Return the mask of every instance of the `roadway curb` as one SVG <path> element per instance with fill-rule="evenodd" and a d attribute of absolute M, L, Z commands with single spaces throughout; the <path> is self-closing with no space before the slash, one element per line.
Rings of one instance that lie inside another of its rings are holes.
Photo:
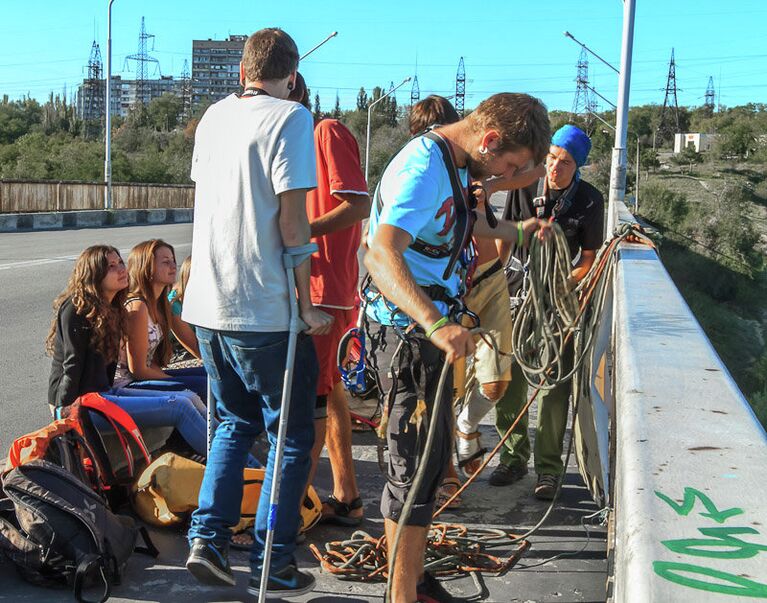
<path fill-rule="evenodd" d="M 61 212 L 25 213 L 13 214 L 0 214 L 0 232 L 9 232 L 43 230 L 59 230 L 152 224 L 173 223 L 188 223 L 193 221 L 193 208 L 172 208 L 170 209 L 108 210 L 69 211 Z"/>

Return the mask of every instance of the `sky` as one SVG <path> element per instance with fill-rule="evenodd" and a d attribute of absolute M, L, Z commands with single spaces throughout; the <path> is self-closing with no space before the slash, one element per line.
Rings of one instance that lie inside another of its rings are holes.
<path fill-rule="evenodd" d="M 186 58 L 191 66 L 192 39 L 223 39 L 232 34 L 247 34 L 266 26 L 282 27 L 295 39 L 302 54 L 335 30 L 339 34 L 299 65 L 313 94 L 319 92 L 323 109 L 331 110 L 337 93 L 343 108 L 353 108 L 359 88 L 387 87 L 417 73 L 422 98 L 429 93 L 454 95 L 456 70 L 460 56 L 465 59 L 467 109 L 496 92 L 526 92 L 541 98 L 550 109 L 571 110 L 574 101 L 576 68 L 581 48 L 562 34 L 567 30 L 613 65 L 619 66 L 623 10 L 621 0 L 476 1 L 471 3 L 450 0 L 367 2 L 347 0 L 261 2 L 253 0 L 114 0 L 113 9 L 113 73 L 132 80 L 136 65 L 126 64 L 126 56 L 137 52 L 141 18 L 145 16 L 147 32 L 156 37 L 149 41 L 150 55 L 158 59 L 162 75 L 180 76 Z M 701 106 L 709 79 L 713 75 L 718 103 L 728 106 L 767 101 L 767 5 L 761 0 L 737 0 L 727 3 L 711 0 L 637 0 L 630 104 L 663 103 L 669 58 L 674 47 L 679 105 Z M 84 77 L 92 42 L 97 40 L 106 59 L 107 0 L 0 0 L 0 96 L 46 98 L 50 92 L 71 94 Z M 590 84 L 605 98 L 616 101 L 618 80 L 614 72 L 591 56 L 589 63 Z M 396 92 L 399 104 L 410 103 L 410 82 Z M 610 106 L 599 100 L 600 110 Z"/>

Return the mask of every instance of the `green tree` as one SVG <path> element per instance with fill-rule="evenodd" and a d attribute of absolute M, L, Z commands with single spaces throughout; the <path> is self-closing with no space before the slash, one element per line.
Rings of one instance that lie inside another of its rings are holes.
<path fill-rule="evenodd" d="M 640 150 L 640 164 L 642 168 L 651 173 L 654 173 L 656 169 L 660 167 L 660 163 L 657 151 L 649 147 Z"/>
<path fill-rule="evenodd" d="M 336 97 L 334 109 L 332 113 L 332 117 L 335 119 L 340 119 L 342 114 L 341 108 L 340 105 L 340 99 L 338 94 L 337 92 Z"/>
<path fill-rule="evenodd" d="M 166 92 L 162 96 L 152 99 L 147 108 L 146 113 L 148 124 L 158 131 L 170 131 L 180 124 L 183 111 L 183 101 L 180 97 Z"/>
<path fill-rule="evenodd" d="M 314 109 L 313 114 L 316 121 L 322 119 L 323 115 L 321 108 L 320 101 L 320 97 L 318 93 L 316 93 L 314 99 Z"/>
<path fill-rule="evenodd" d="M 6 94 L 0 103 L 0 144 L 12 143 L 24 135 L 31 131 L 34 125 L 42 123 L 42 108 L 37 101 L 31 99 L 27 99 L 23 101 L 9 101 Z"/>
<path fill-rule="evenodd" d="M 719 140 L 715 146 L 718 153 L 721 157 L 739 159 L 747 156 L 749 152 L 755 148 L 755 135 L 753 127 L 745 118 L 737 118 L 727 125 L 718 129 Z"/>
<path fill-rule="evenodd" d="M 689 172 L 691 175 L 693 172 L 693 165 L 695 165 L 703 162 L 703 156 L 695 150 L 694 145 L 688 145 L 679 153 L 674 155 L 672 159 L 677 165 L 684 166 L 688 166 Z"/>
<path fill-rule="evenodd" d="M 368 107 L 369 103 L 368 96 L 364 88 L 365 87 L 361 87 L 358 93 L 357 97 L 356 106 L 358 111 L 366 111 Z"/>
<path fill-rule="evenodd" d="M 655 182 L 651 182 L 644 186 L 641 191 L 640 214 L 661 227 L 681 232 L 683 223 L 689 212 L 689 204 L 685 195 L 670 190 Z"/>

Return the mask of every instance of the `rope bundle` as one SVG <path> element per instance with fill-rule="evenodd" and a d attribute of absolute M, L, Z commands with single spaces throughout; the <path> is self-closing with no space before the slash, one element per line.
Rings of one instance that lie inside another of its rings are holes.
<path fill-rule="evenodd" d="M 424 565 L 424 569 L 437 576 L 472 574 L 502 575 L 516 564 L 530 546 L 529 542 L 525 540 L 517 543 L 515 537 L 500 529 L 471 529 L 459 524 L 434 524 L 429 532 Z M 341 578 L 366 582 L 385 581 L 388 577 L 387 546 L 385 535 L 377 539 L 363 531 L 355 531 L 348 540 L 325 543 L 325 551 L 321 552 L 315 545 L 310 545 L 310 549 L 326 571 Z M 516 545 L 507 557 L 489 554 L 491 549 Z"/>

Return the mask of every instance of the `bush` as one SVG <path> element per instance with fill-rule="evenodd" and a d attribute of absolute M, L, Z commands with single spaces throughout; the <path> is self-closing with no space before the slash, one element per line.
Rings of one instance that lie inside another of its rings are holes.
<path fill-rule="evenodd" d="M 641 189 L 640 196 L 640 214 L 661 227 L 679 232 L 683 230 L 685 220 L 689 213 L 689 204 L 685 195 L 681 193 L 674 192 L 655 182 L 650 182 Z"/>

